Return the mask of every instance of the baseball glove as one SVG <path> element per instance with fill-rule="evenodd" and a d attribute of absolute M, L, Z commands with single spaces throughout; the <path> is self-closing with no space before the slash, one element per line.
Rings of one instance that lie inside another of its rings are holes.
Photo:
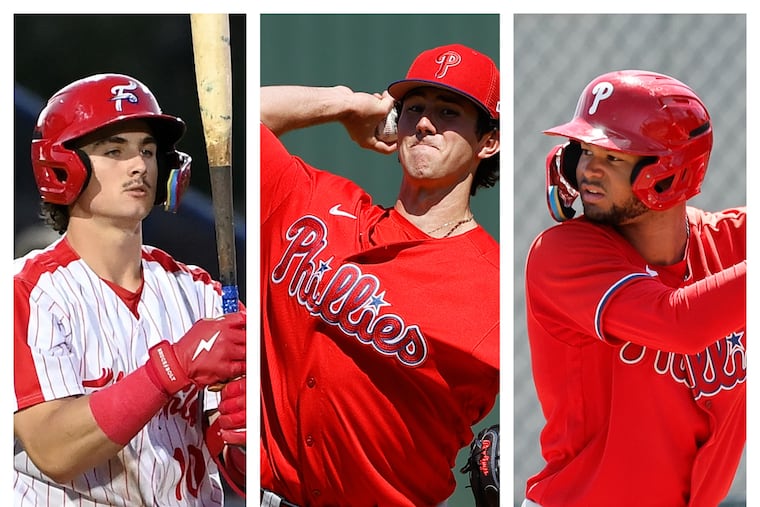
<path fill-rule="evenodd" d="M 475 507 L 499 507 L 499 424 L 481 430 L 470 446 L 470 452 L 466 464 L 459 471 L 464 474 L 468 474 L 469 481 L 475 500 Z"/>

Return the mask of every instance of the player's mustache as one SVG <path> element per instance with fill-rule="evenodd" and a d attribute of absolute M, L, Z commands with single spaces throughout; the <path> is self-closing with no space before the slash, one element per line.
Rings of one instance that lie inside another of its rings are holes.
<path fill-rule="evenodd" d="M 140 179 L 132 180 L 126 182 L 122 184 L 122 190 L 130 190 L 134 188 L 143 187 L 147 189 L 151 189 L 152 187 L 148 181 L 141 178 Z"/>

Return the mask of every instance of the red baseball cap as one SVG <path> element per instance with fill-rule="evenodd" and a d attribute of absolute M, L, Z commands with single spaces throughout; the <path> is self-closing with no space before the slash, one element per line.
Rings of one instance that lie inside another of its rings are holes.
<path fill-rule="evenodd" d="M 480 107 L 494 120 L 499 120 L 499 98 L 500 86 L 499 71 L 494 62 L 487 56 L 461 44 L 451 44 L 427 50 L 418 55 L 410 67 L 405 79 L 391 83 L 388 87 L 388 92 L 397 100 L 401 100 L 411 89 L 423 86 L 433 86 L 450 90 L 467 97 Z"/>

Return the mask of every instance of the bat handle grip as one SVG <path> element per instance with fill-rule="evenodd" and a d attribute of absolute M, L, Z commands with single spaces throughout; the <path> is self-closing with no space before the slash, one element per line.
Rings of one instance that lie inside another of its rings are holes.
<path fill-rule="evenodd" d="M 222 305 L 223 313 L 227 314 L 229 313 L 233 313 L 238 311 L 238 299 L 239 301 L 238 289 L 236 285 L 229 285 L 225 286 L 222 286 Z"/>

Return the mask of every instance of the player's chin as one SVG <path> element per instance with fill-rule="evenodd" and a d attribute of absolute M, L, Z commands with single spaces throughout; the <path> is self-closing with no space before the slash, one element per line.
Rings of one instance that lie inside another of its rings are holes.
<path fill-rule="evenodd" d="M 131 203 L 131 204 L 123 207 L 118 214 L 125 220 L 140 221 L 144 220 L 151 212 L 154 208 L 154 203 L 145 201 L 143 202 Z"/>
<path fill-rule="evenodd" d="M 611 218 L 609 210 L 602 207 L 596 204 L 590 204 L 583 201 L 583 209 L 585 217 L 589 220 L 599 223 L 610 223 Z"/>

